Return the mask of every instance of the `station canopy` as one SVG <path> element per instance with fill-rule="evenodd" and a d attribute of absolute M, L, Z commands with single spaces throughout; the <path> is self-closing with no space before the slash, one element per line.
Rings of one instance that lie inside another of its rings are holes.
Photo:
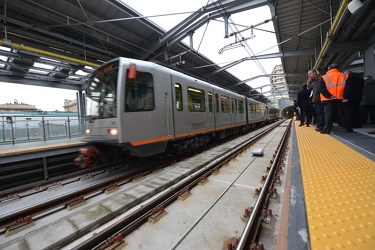
<path fill-rule="evenodd" d="M 210 20 L 219 19 L 227 24 L 229 15 L 268 5 L 270 9 L 279 51 L 278 53 L 257 55 L 258 59 L 271 58 L 281 58 L 289 97 L 294 98 L 302 83 L 307 82 L 307 71 L 314 67 L 324 73 L 330 63 L 336 62 L 343 68 L 351 68 L 355 71 L 363 71 L 363 51 L 375 43 L 375 1 L 362 1 L 363 6 L 353 15 L 348 9 L 349 0 L 302 0 L 298 1 L 282 0 L 229 0 L 209 1 L 205 8 L 200 8 L 170 30 L 164 30 L 156 24 L 145 18 L 135 10 L 120 1 L 114 0 L 3 0 L 0 7 L 1 24 L 3 37 L 0 41 L 0 63 L 1 81 L 7 82 L 70 89 L 85 90 L 87 77 L 98 65 L 116 57 L 125 57 L 155 62 L 178 70 L 193 76 L 264 102 L 269 102 L 268 97 L 251 88 L 243 79 L 239 79 L 203 55 L 192 50 L 190 45 L 181 41 Z M 182 53 L 184 60 L 183 64 L 176 63 Z M 199 67 L 205 65 L 212 65 L 212 67 Z"/>

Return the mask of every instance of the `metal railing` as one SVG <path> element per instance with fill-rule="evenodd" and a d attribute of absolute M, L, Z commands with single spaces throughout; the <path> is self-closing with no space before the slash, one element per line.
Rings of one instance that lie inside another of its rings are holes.
<path fill-rule="evenodd" d="M 52 139 L 70 138 L 84 135 L 85 127 L 85 117 L 81 117 L 76 115 L 67 115 L 67 114 L 43 116 L 43 115 L 32 116 L 24 115 L 14 115 L 0 114 L 0 134 L 1 139 L 0 144 L 16 144 L 17 142 L 38 141 L 46 141 Z"/>

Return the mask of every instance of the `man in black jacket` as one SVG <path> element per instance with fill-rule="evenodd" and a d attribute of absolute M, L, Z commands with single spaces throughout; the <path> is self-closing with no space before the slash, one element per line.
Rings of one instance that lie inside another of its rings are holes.
<path fill-rule="evenodd" d="M 363 94 L 363 99 L 361 103 L 363 109 L 362 112 L 362 124 L 366 124 L 369 118 L 371 124 L 375 124 L 375 81 L 372 76 L 366 76 L 365 78 Z"/>
<path fill-rule="evenodd" d="M 309 103 L 309 99 L 311 92 L 308 88 L 307 90 L 307 86 L 308 85 L 304 84 L 302 85 L 302 89 L 298 91 L 297 98 L 297 106 L 300 108 L 301 112 L 301 122 L 299 126 L 303 126 L 304 124 L 305 119 L 306 121 L 306 125 L 308 128 L 311 121 L 311 110 L 312 108 L 310 104 Z"/>
<path fill-rule="evenodd" d="M 364 78 L 355 73 L 348 70 L 344 72 L 347 74 L 347 78 L 343 98 L 343 104 L 344 108 L 347 112 L 347 117 L 350 124 L 352 128 L 362 128 L 362 123 L 360 103 L 362 100 L 364 84 Z"/>

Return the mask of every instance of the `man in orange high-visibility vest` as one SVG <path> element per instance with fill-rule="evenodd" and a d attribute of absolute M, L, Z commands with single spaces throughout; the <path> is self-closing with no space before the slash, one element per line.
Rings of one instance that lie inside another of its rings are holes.
<path fill-rule="evenodd" d="M 319 89 L 321 101 L 324 106 L 325 120 L 325 124 L 323 130 L 319 133 L 326 134 L 330 134 L 333 125 L 334 115 L 337 111 L 338 117 L 341 123 L 341 125 L 345 130 L 347 132 L 353 132 L 353 130 L 350 126 L 346 116 L 346 112 L 344 112 L 342 103 L 344 91 L 346 83 L 346 78 L 345 74 L 339 71 L 337 64 L 331 64 L 328 68 L 326 75 L 322 76 L 319 83 Z"/>

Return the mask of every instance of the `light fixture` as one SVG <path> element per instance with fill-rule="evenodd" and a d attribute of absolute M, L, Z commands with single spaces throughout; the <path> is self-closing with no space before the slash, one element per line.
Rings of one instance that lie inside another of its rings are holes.
<path fill-rule="evenodd" d="M 353 15 L 358 12 L 358 11 L 363 5 L 363 3 L 359 0 L 353 0 L 348 4 L 347 8 L 348 6 L 348 9 Z"/>

